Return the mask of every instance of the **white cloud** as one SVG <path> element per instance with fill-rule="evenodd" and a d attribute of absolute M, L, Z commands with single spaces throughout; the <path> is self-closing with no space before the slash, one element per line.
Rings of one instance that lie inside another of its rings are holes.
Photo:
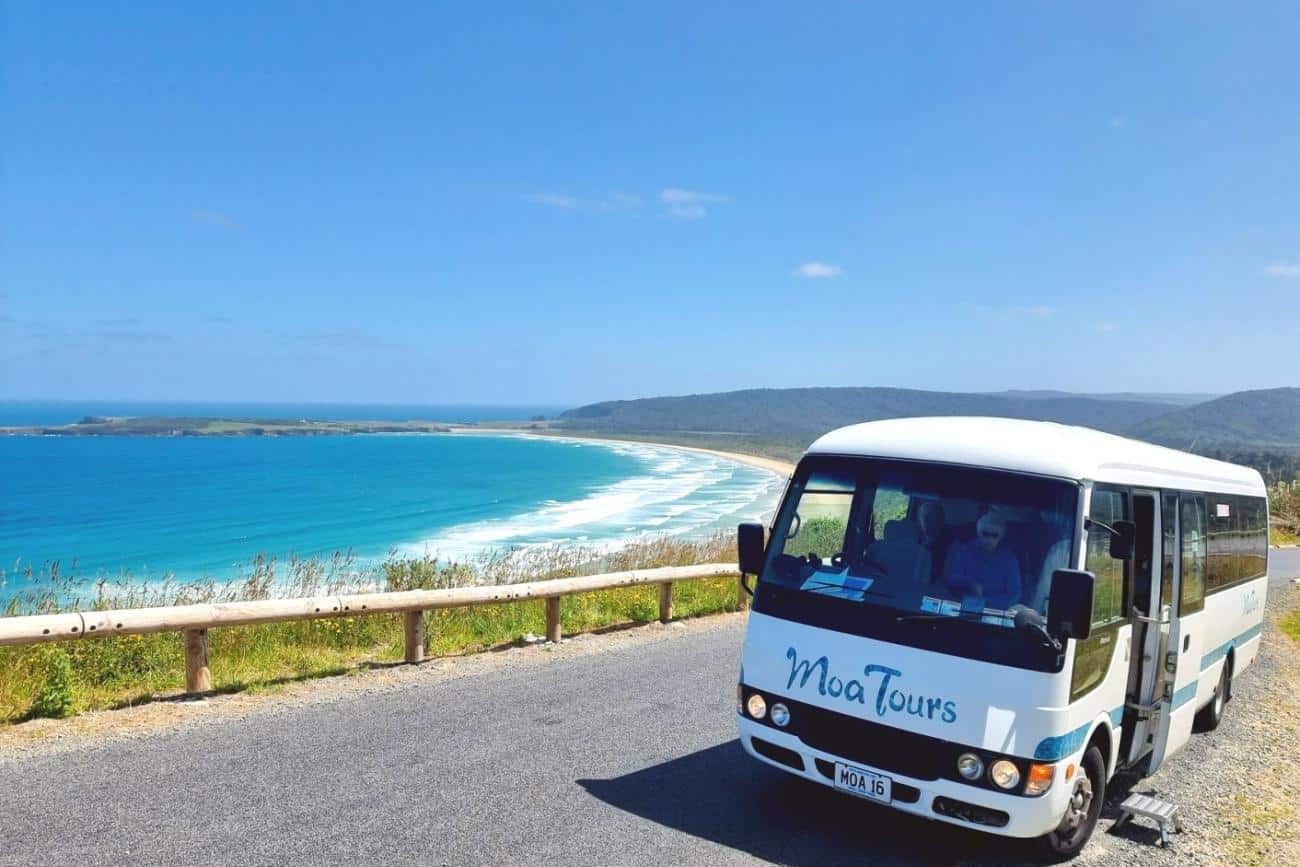
<path fill-rule="evenodd" d="M 620 192 L 616 192 L 606 197 L 595 197 L 585 198 L 554 192 L 543 192 L 525 195 L 523 198 L 527 201 L 557 210 L 577 210 L 618 212 L 629 212 L 641 206 L 641 196 Z"/>
<path fill-rule="evenodd" d="M 527 194 L 524 198 L 528 201 L 556 209 L 567 210 L 577 208 L 580 204 L 578 199 L 570 196 L 554 193 Z"/>
<path fill-rule="evenodd" d="M 678 219 L 691 220 L 699 219 L 705 216 L 707 212 L 705 208 L 699 205 L 671 205 L 666 210 L 667 214 Z"/>
<path fill-rule="evenodd" d="M 660 192 L 660 199 L 667 204 L 723 203 L 729 200 L 727 196 L 718 194 L 706 193 L 678 188 L 666 188 Z"/>
<path fill-rule="evenodd" d="M 794 272 L 795 276 L 812 279 L 821 278 L 831 278 L 839 276 L 843 271 L 840 267 L 822 262 L 812 261 L 800 265 Z"/>
<path fill-rule="evenodd" d="M 1017 311 L 1029 317 L 1039 319 L 1045 319 L 1052 318 L 1057 312 L 1056 308 L 1048 305 L 1035 305 L 1027 307 L 1021 308 Z"/>
<path fill-rule="evenodd" d="M 1291 278 L 1300 277 L 1300 263 L 1285 263 L 1279 262 L 1270 264 L 1263 269 L 1264 273 L 1270 276 L 1277 277 Z"/>
<path fill-rule="evenodd" d="M 193 214 L 194 220 L 200 224 L 223 229 L 234 229 L 241 228 L 240 224 L 230 216 L 222 213 L 211 211 L 200 211 Z"/>
<path fill-rule="evenodd" d="M 1118 327 L 1116 323 L 1108 321 L 1098 321 L 1093 323 L 1093 329 L 1098 333 L 1107 333 L 1114 332 Z"/>
<path fill-rule="evenodd" d="M 659 195 L 660 201 L 664 204 L 666 213 L 670 216 L 682 219 L 693 220 L 703 218 L 707 213 L 706 205 L 726 203 L 729 197 L 723 195 L 689 190 L 681 188 L 670 187 L 662 190 Z"/>
<path fill-rule="evenodd" d="M 1127 123 L 1127 118 L 1123 116 L 1112 116 L 1108 122 L 1109 127 L 1113 129 L 1122 129 L 1126 127 Z"/>

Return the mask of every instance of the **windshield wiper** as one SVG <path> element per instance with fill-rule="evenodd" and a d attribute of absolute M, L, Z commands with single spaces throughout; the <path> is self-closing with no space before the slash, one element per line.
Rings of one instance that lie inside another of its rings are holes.
<path fill-rule="evenodd" d="M 804 581 L 802 586 L 807 587 L 811 585 L 824 588 L 832 588 L 849 593 L 862 593 L 863 595 L 888 596 L 889 594 L 878 591 L 874 591 L 868 588 L 855 588 L 834 582 L 817 580 L 811 578 Z"/>
<path fill-rule="evenodd" d="M 997 618 L 1005 620 L 1011 619 L 1003 615 L 992 615 L 959 610 L 951 614 L 933 613 L 927 612 L 895 616 L 895 622 L 899 623 L 910 621 L 933 621 L 944 620 L 974 622 L 985 622 L 985 618 Z"/>

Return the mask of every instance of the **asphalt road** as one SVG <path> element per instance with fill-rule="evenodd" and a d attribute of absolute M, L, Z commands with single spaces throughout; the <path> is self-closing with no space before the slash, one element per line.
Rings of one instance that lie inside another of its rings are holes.
<path fill-rule="evenodd" d="M 433 683 L 132 739 L 116 739 L 72 752 L 23 758 L 0 766 L 0 864 L 191 863 L 252 865 L 289 863 L 558 864 L 721 864 L 766 861 L 797 865 L 827 864 L 1006 863 L 1028 859 L 1031 850 L 1020 844 L 914 818 L 848 798 L 757 765 L 742 754 L 731 721 L 742 625 L 738 619 L 716 629 L 688 630 L 676 638 Z M 1273 552 L 1275 583 L 1300 575 L 1300 549 Z"/>

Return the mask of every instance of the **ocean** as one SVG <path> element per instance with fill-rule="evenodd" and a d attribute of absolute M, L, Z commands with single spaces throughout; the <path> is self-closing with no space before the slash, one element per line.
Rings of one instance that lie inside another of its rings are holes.
<path fill-rule="evenodd" d="M 225 581 L 245 574 L 255 555 L 318 557 L 351 550 L 360 565 L 382 561 L 392 553 L 467 560 L 488 552 L 543 545 L 574 545 L 605 550 L 652 536 L 701 537 L 770 512 L 784 482 L 774 474 L 714 456 L 660 446 L 476 434 L 381 434 L 304 438 L 0 437 L 0 580 L 0 596 L 22 590 L 26 565 L 40 573 L 51 561 L 81 577 L 194 580 L 207 577 Z"/>

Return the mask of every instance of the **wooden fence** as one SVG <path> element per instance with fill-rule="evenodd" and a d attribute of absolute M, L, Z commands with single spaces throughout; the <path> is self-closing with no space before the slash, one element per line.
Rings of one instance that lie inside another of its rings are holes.
<path fill-rule="evenodd" d="M 545 599 L 547 639 L 555 643 L 561 639 L 560 600 L 567 595 L 615 588 L 650 585 L 659 585 L 659 618 L 662 623 L 672 619 L 672 587 L 678 581 L 740 576 L 735 564 L 714 564 L 626 571 L 525 583 L 376 593 L 100 611 L 90 611 L 0 618 L 0 646 L 174 631 L 182 632 L 186 663 L 186 690 L 194 694 L 211 690 L 207 632 L 211 628 L 313 619 L 403 613 L 405 632 L 405 661 L 416 664 L 424 659 L 424 612 L 429 610 Z M 745 590 L 738 584 L 738 603 L 743 609 L 748 602 Z"/>

